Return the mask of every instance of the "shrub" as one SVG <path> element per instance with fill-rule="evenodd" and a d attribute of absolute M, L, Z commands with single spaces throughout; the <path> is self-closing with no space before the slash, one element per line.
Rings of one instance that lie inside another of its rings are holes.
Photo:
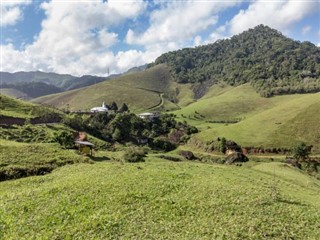
<path fill-rule="evenodd" d="M 130 163 L 137 162 L 144 162 L 145 152 L 143 149 L 136 147 L 130 147 L 126 149 L 124 154 L 123 157 L 124 161 L 127 162 L 132 162 Z"/>
<path fill-rule="evenodd" d="M 71 132 L 65 131 L 59 131 L 55 133 L 54 134 L 54 140 L 57 142 L 62 146 L 66 148 L 72 147 L 74 146 L 74 142 L 73 135 Z"/>
<path fill-rule="evenodd" d="M 296 146 L 293 150 L 294 158 L 297 160 L 304 160 L 308 158 L 311 151 L 311 147 L 306 145 L 305 143 L 300 143 L 300 144 Z"/>
<path fill-rule="evenodd" d="M 155 138 L 153 142 L 153 146 L 161 150 L 168 151 L 170 151 L 176 148 L 176 145 L 175 145 L 168 140 L 169 139 L 163 138 Z"/>

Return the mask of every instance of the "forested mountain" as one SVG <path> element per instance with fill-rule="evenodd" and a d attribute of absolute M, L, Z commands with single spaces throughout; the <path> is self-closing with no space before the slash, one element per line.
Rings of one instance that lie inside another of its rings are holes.
<path fill-rule="evenodd" d="M 238 85 L 249 82 L 253 85 L 257 92 L 266 97 L 283 94 L 311 92 L 316 92 L 320 90 L 320 48 L 309 42 L 303 42 L 295 41 L 284 36 L 278 31 L 262 25 L 261 25 L 228 39 L 220 40 L 212 44 L 165 53 L 156 59 L 157 60 L 148 67 L 164 63 L 168 64 L 171 70 L 171 74 L 175 81 L 179 83 L 197 83 L 206 81 L 211 84 L 223 81 L 231 85 Z"/>

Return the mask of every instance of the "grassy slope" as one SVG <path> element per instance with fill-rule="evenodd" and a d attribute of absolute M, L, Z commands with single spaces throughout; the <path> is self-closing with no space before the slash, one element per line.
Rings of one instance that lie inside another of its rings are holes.
<path fill-rule="evenodd" d="M 317 239 L 320 233 L 318 221 L 320 214 L 320 182 L 280 163 L 262 163 L 251 168 L 183 162 L 179 163 L 165 162 L 150 158 L 146 163 L 134 164 L 126 164 L 102 162 L 91 165 L 75 165 L 59 168 L 49 175 L 0 183 L 1 192 L 0 197 L 0 238 L 5 239 L 37 238 L 46 239 L 188 239 L 262 239 L 266 238 L 279 239 Z"/>
<path fill-rule="evenodd" d="M 4 95 L 14 98 L 21 99 L 25 99 L 27 100 L 32 98 L 27 95 L 27 94 L 20 91 L 16 89 L 12 88 L 2 88 L 0 91 L 1 94 Z"/>
<path fill-rule="evenodd" d="M 29 117 L 34 117 L 36 116 L 31 114 L 34 109 L 35 109 L 35 105 L 30 103 L 8 97 L 4 95 L 0 95 L 0 115 L 2 115 L 18 117 L 24 118 Z"/>
<path fill-rule="evenodd" d="M 283 147 L 290 147 L 300 141 L 304 141 L 310 144 L 320 147 L 320 124 L 319 120 L 320 112 L 320 93 L 304 94 L 286 95 L 269 98 L 263 98 L 258 95 L 250 85 L 246 84 L 234 88 L 229 86 L 213 86 L 205 96 L 197 101 L 179 110 L 174 112 L 179 120 L 184 120 L 200 128 L 203 131 L 196 137 L 204 141 L 214 140 L 218 137 L 225 137 L 236 141 L 243 145 L 248 146 Z M 216 120 L 232 120 L 238 119 L 242 120 L 236 124 L 225 124 L 209 123 L 209 121 Z"/>
<path fill-rule="evenodd" d="M 142 111 L 157 105 L 160 101 L 159 92 L 169 93 L 171 89 L 169 85 L 169 71 L 167 67 L 163 65 L 160 65 L 142 72 L 125 75 L 116 79 L 104 82 L 84 88 L 58 94 L 50 95 L 33 100 L 39 103 L 47 103 L 62 108 L 66 108 L 68 103 L 71 110 L 87 110 L 95 106 L 101 105 L 102 102 L 111 103 L 114 101 L 119 105 L 126 102 L 132 111 Z"/>
<path fill-rule="evenodd" d="M 242 145 L 249 146 L 256 145 L 254 146 L 277 147 L 291 147 L 300 141 L 304 141 L 310 144 L 320 146 L 319 138 L 320 134 L 319 130 L 320 126 L 319 118 L 320 114 L 320 95 L 318 92 L 317 94 L 295 95 L 293 99 L 284 101 L 273 100 L 274 107 L 271 108 L 248 117 L 242 121 L 236 124 L 224 125 L 208 130 L 201 132 L 198 137 L 203 140 L 208 140 L 217 138 L 219 136 L 234 140 Z"/>

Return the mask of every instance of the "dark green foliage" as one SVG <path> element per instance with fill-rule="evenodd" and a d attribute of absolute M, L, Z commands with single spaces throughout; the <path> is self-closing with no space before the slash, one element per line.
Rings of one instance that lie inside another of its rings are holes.
<path fill-rule="evenodd" d="M 177 147 L 166 138 L 162 137 L 158 137 L 153 140 L 153 147 L 155 147 L 157 149 L 165 151 L 170 151 L 176 148 Z"/>
<path fill-rule="evenodd" d="M 123 156 L 123 159 L 127 162 L 132 162 L 130 163 L 139 162 L 144 162 L 145 152 L 144 153 L 143 149 L 136 147 L 130 147 L 128 148 L 127 148 Z"/>
<path fill-rule="evenodd" d="M 224 40 L 220 40 L 215 43 L 195 48 L 188 48 L 164 54 L 157 58 L 153 65 L 164 63 L 170 65 L 172 77 L 179 83 L 200 83 L 204 81 L 209 81 L 211 85 L 220 81 L 224 81 L 231 85 L 239 85 L 250 81 L 253 86 L 262 96 L 267 97 L 284 94 L 297 93 L 315 92 L 320 90 L 320 49 L 311 43 L 294 41 L 284 36 L 279 32 L 263 25 L 259 25 L 253 29 L 244 32 L 229 39 Z"/>
<path fill-rule="evenodd" d="M 152 121 L 139 118 L 137 115 L 127 112 L 115 114 L 99 113 L 95 114 L 90 117 L 83 117 L 80 115 L 70 115 L 64 119 L 64 123 L 77 131 L 85 131 L 98 138 L 111 142 L 119 142 L 123 143 L 130 142 L 135 144 L 148 143 L 149 139 L 158 138 L 153 144 L 150 140 L 150 144 L 154 147 L 159 149 L 168 151 L 174 149 L 176 144 L 186 143 L 190 137 L 190 134 L 197 132 L 197 128 L 192 127 L 185 123 L 179 123 L 174 119 L 174 115 L 170 114 L 164 114 L 159 118 L 155 119 Z"/>
<path fill-rule="evenodd" d="M 226 151 L 226 140 L 223 136 L 220 142 L 220 152 L 225 153 Z"/>
<path fill-rule="evenodd" d="M 304 143 L 300 143 L 299 145 L 295 146 L 295 148 L 293 150 L 294 158 L 297 160 L 306 160 L 308 158 L 311 151 L 311 150 L 310 146 L 308 146 Z"/>
<path fill-rule="evenodd" d="M 120 109 L 121 112 L 127 112 L 129 109 L 126 103 L 123 103 Z"/>
<path fill-rule="evenodd" d="M 59 143 L 62 146 L 66 148 L 70 148 L 70 147 L 74 146 L 74 141 L 72 132 L 62 130 L 54 133 L 54 137 L 55 141 Z"/>
<path fill-rule="evenodd" d="M 110 106 L 110 110 L 117 111 L 118 110 L 118 106 L 117 106 L 116 102 L 112 102 L 112 104 Z"/>

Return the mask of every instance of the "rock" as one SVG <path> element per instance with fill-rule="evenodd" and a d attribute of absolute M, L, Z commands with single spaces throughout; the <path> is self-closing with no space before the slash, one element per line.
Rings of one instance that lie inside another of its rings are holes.
<path fill-rule="evenodd" d="M 196 158 L 192 152 L 191 151 L 187 151 L 181 150 L 179 153 L 180 155 L 189 160 L 195 160 Z"/>
<path fill-rule="evenodd" d="M 227 156 L 226 159 L 225 163 L 228 164 L 232 164 L 238 162 L 247 162 L 249 159 L 243 154 L 239 152 L 234 152 L 236 153 L 233 153 Z"/>

